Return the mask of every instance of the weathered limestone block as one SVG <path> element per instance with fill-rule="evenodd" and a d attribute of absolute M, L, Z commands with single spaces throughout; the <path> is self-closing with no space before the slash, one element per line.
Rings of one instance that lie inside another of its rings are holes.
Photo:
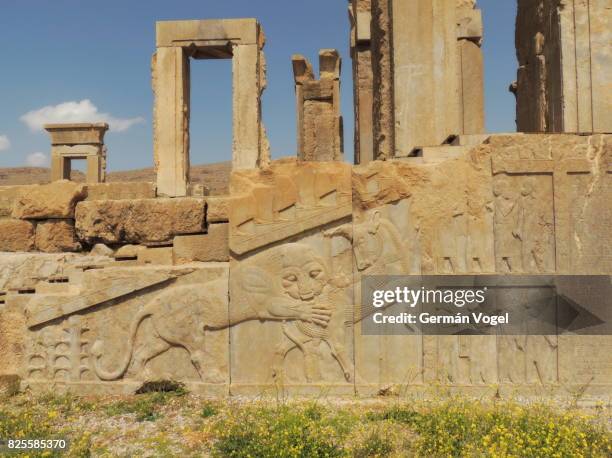
<path fill-rule="evenodd" d="M 36 226 L 35 242 L 37 250 L 49 253 L 54 253 L 78 251 L 82 248 L 76 238 L 75 229 L 73 220 L 49 220 L 40 222 Z"/>
<path fill-rule="evenodd" d="M 119 243 L 169 242 L 175 235 L 186 234 L 195 234 L 205 232 L 205 200 L 197 198 L 178 198 L 176 199 L 148 199 L 105 201 L 91 201 L 78 203 L 76 214 L 76 227 L 78 238 L 90 244 L 99 242 L 112 244 Z"/>
<path fill-rule="evenodd" d="M 110 257 L 114 255 L 114 251 L 109 247 L 101 243 L 94 245 L 90 252 L 90 255 L 95 256 L 103 256 Z"/>
<path fill-rule="evenodd" d="M 273 162 L 268 170 L 262 171 L 257 170 L 233 172 L 230 183 L 232 199 L 230 207 L 230 249 L 237 254 L 242 254 L 346 217 L 351 215 L 351 166 L 342 162 L 321 163 L 313 162 L 299 162 L 295 160 L 280 160 Z"/>
<path fill-rule="evenodd" d="M 124 265 L 140 265 L 144 264 L 163 265 L 173 265 L 173 250 L 172 246 L 153 247 L 149 247 L 142 245 L 124 245 L 113 254 L 114 259 Z"/>
<path fill-rule="evenodd" d="M 229 224 L 224 223 L 220 224 L 209 224 L 207 234 L 179 236 L 174 238 L 174 261 L 177 265 L 195 261 L 204 262 L 225 262 L 229 261 Z"/>
<path fill-rule="evenodd" d="M 27 219 L 35 219 L 35 220 L 56 218 L 63 219 L 74 218 L 75 205 L 80 201 L 86 198 L 87 194 L 87 188 L 82 184 L 71 182 L 66 180 L 56 182 L 44 185 L 38 185 L 29 187 L 27 192 L 22 193 L 15 202 L 12 215 L 14 218 Z"/>
<path fill-rule="evenodd" d="M 35 228 L 34 224 L 30 222 L 16 219 L 0 219 L 0 251 L 16 252 L 19 251 L 30 251 L 34 249 L 35 243 L 35 238 L 34 234 Z"/>
<path fill-rule="evenodd" d="M 116 260 L 120 261 L 127 260 L 137 260 L 140 251 L 146 249 L 146 247 L 138 245 L 133 245 L 129 244 L 121 247 L 114 252 L 113 256 Z"/>
<path fill-rule="evenodd" d="M 228 222 L 229 214 L 229 208 L 231 205 L 231 199 L 228 195 L 224 197 L 206 197 L 206 219 L 207 223 L 219 223 Z"/>
<path fill-rule="evenodd" d="M 146 247 L 138 253 L 138 262 L 143 264 L 160 265 L 174 265 L 173 248 L 169 246 L 167 247 Z"/>
<path fill-rule="evenodd" d="M 11 217 L 15 203 L 23 192 L 27 193 L 31 186 L 0 186 L 0 218 L 5 217 Z"/>
<path fill-rule="evenodd" d="M 342 118 L 340 114 L 340 69 L 341 61 L 337 50 L 321 50 L 319 54 L 320 64 L 320 79 L 315 81 L 311 64 L 302 56 L 295 54 L 292 58 L 295 82 L 298 131 L 298 158 L 307 161 L 327 161 L 342 160 L 343 148 Z"/>
<path fill-rule="evenodd" d="M 86 200 L 116 200 L 139 199 L 147 199 L 156 197 L 156 188 L 154 183 L 140 182 L 114 182 L 110 183 L 87 184 L 87 196 Z"/>

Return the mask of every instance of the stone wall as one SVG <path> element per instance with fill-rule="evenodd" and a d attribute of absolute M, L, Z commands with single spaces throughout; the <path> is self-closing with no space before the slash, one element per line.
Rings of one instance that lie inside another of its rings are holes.
<path fill-rule="evenodd" d="M 301 162 L 291 158 L 272 162 L 269 168 L 233 172 L 230 196 L 214 198 L 85 200 L 76 203 L 74 229 L 84 252 L 53 254 L 0 254 L 0 352 L 0 373 L 19 373 L 24 387 L 43 388 L 52 382 L 84 393 L 134 391 L 145 379 L 175 378 L 201 393 L 257 395 L 263 392 L 372 394 L 396 385 L 418 393 L 433 385 L 475 393 L 568 395 L 573 389 L 584 388 L 586 396 L 609 396 L 611 374 L 604 349 L 612 347 L 610 336 L 485 336 L 363 335 L 360 281 L 364 275 L 397 274 L 611 274 L 612 218 L 608 203 L 612 198 L 611 135 L 515 135 L 492 135 L 483 143 L 427 148 L 422 157 L 380 161 L 354 167 L 344 163 Z M 20 200 L 19 214 L 49 218 L 50 213 Z M 64 222 L 72 200 L 67 199 L 47 207 Z M 42 221 L 12 218 L 4 221 L 25 222 L 40 227 Z"/>

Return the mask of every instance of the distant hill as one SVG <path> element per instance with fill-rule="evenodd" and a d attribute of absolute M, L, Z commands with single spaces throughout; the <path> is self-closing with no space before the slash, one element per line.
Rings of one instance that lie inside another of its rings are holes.
<path fill-rule="evenodd" d="M 202 165 L 196 165 L 191 167 L 190 174 L 192 183 L 202 183 L 209 189 L 211 195 L 227 194 L 229 186 L 229 179 L 231 168 L 231 162 L 225 162 Z M 20 185 L 29 184 L 42 184 L 50 182 L 50 169 L 38 167 L 20 167 L 18 168 L 0 168 L 0 186 Z M 107 176 L 107 182 L 123 182 L 140 181 L 155 182 L 155 176 L 153 168 L 144 168 L 135 170 L 125 171 L 109 172 Z M 73 171 L 71 177 L 74 181 L 81 182 L 85 182 L 85 175 L 79 171 Z"/>

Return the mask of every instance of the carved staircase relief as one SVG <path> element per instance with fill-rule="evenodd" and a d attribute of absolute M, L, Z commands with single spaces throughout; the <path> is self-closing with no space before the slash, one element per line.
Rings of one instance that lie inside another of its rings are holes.
<path fill-rule="evenodd" d="M 324 163 L 316 164 L 287 161 L 273 164 L 269 170 L 259 171 L 239 171 L 232 174 L 231 185 L 234 191 L 230 212 L 230 249 L 238 256 L 262 247 L 323 226 L 351 215 L 351 166 L 343 163 Z"/>

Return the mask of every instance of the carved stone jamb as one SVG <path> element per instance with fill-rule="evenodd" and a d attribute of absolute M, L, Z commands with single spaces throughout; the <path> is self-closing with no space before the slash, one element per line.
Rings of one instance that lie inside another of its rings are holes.
<path fill-rule="evenodd" d="M 351 55 L 353 66 L 355 131 L 354 139 L 355 145 L 355 164 L 366 164 L 374 159 L 373 144 L 373 86 L 372 63 L 372 13 L 371 0 L 349 0 L 349 17 L 351 28 Z"/>
<path fill-rule="evenodd" d="M 483 33 L 482 11 L 476 7 L 476 2 L 459 0 L 457 7 L 457 34 L 458 56 L 460 60 L 460 86 L 461 90 L 460 111 L 462 134 L 482 134 L 485 130 L 484 107 L 484 66 L 482 50 Z"/>
<path fill-rule="evenodd" d="M 157 49 L 152 60 L 152 79 L 155 98 L 154 115 L 154 154 L 158 191 L 160 195 L 175 197 L 187 195 L 189 179 L 190 59 L 233 59 L 233 147 L 232 160 L 234 169 L 247 169 L 265 166 L 269 161 L 269 146 L 261 118 L 261 95 L 266 86 L 266 66 L 263 51 L 265 36 L 259 23 L 254 19 L 226 19 L 220 20 L 166 21 L 157 23 Z"/>
<path fill-rule="evenodd" d="M 302 55 L 293 55 L 292 60 L 294 73 L 297 110 L 298 156 L 301 160 L 310 161 L 328 161 L 343 160 L 343 147 L 342 118 L 340 110 L 340 78 L 341 60 L 337 50 L 329 49 L 324 49 L 319 52 L 320 68 L 320 79 L 315 81 L 311 64 Z"/>
<path fill-rule="evenodd" d="M 86 182 L 91 183 L 105 182 L 106 170 L 106 148 L 104 144 L 104 136 L 109 127 L 107 123 L 67 123 L 65 124 L 48 124 L 44 125 L 45 130 L 50 133 L 52 146 L 51 155 L 51 181 L 56 181 L 64 179 L 70 180 L 71 170 L 71 159 L 86 159 L 87 165 Z"/>

